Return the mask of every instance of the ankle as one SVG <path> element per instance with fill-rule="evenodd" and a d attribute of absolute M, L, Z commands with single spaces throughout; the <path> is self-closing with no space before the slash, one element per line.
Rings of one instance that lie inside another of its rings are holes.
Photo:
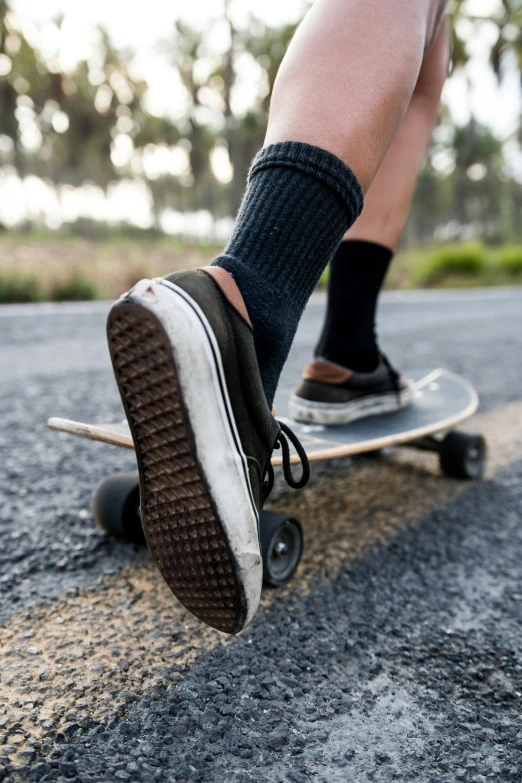
<path fill-rule="evenodd" d="M 320 356 L 328 361 L 350 370 L 357 372 L 368 373 L 375 371 L 379 365 L 380 357 L 380 353 L 377 347 L 369 349 L 359 349 L 350 347 L 349 349 L 341 353 L 337 350 L 331 350 L 327 345 L 322 348 Z"/>

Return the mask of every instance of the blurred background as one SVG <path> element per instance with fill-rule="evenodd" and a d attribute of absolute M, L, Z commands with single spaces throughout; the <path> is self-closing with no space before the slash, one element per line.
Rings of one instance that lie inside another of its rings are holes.
<path fill-rule="evenodd" d="M 65 0 L 0 0 L 0 302 L 113 298 L 140 278 L 209 262 L 230 235 L 250 161 L 263 142 L 272 85 L 287 46 L 309 3 L 299 0 L 194 0 L 189 4 L 150 0 L 136 11 L 119 0 L 71 4 Z M 398 288 L 522 283 L 522 132 L 522 3 L 518 0 L 454 0 L 448 5 L 453 35 L 453 66 L 444 91 L 440 118 L 419 182 L 413 207 L 387 287 Z"/>

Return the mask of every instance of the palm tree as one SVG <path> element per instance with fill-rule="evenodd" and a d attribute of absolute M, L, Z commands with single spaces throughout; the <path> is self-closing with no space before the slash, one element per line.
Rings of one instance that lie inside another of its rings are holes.
<path fill-rule="evenodd" d="M 468 60 L 467 42 L 470 36 L 462 37 L 460 21 L 465 20 L 477 27 L 486 23 L 495 25 L 496 35 L 490 49 L 489 59 L 494 72 L 498 79 L 502 79 L 506 72 L 506 65 L 517 68 L 522 81 L 522 3 L 518 0 L 498 0 L 496 12 L 488 16 L 479 15 L 472 12 L 468 0 L 453 0 L 450 4 L 448 13 L 451 24 L 453 37 L 453 49 L 452 56 L 454 67 L 460 67 L 466 64 Z"/>

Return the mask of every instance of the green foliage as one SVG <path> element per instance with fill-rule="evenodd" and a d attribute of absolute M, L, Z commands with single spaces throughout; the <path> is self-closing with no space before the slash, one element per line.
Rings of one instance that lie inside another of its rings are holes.
<path fill-rule="evenodd" d="M 175 270 L 205 266 L 219 252 L 218 248 L 201 245 L 186 246 L 164 237 L 145 236 L 138 238 L 115 234 L 104 240 L 82 239 L 69 235 L 52 236 L 32 233 L 15 238 L 11 233 L 0 237 L 0 257 L 6 260 L 0 278 L 0 303 L 38 301 L 76 301 L 100 298 L 114 299 L 142 278 L 161 277 Z M 385 283 L 388 289 L 409 289 L 417 287 L 447 287 L 506 285 L 522 283 L 522 244 L 488 248 L 476 243 L 466 243 L 459 245 L 446 245 L 430 250 L 417 249 L 397 252 Z M 68 258 L 73 273 L 64 278 L 63 258 Z M 329 270 L 327 266 L 318 287 L 326 290 Z M 23 265 L 20 269 L 17 252 L 21 244 Z"/>
<path fill-rule="evenodd" d="M 98 298 L 98 290 L 94 283 L 81 275 L 76 274 L 64 281 L 56 282 L 51 289 L 49 298 L 53 301 L 83 301 L 94 300 Z"/>
<path fill-rule="evenodd" d="M 25 35 L 23 23 L 5 0 L 0 1 L 0 53 L 9 70 L 6 75 L 0 76 L 0 134 L 11 141 L 11 150 L 0 154 L 0 163 L 12 163 L 23 174 L 29 173 L 61 183 L 76 185 L 88 180 L 105 188 L 111 180 L 128 175 L 128 166 L 110 154 L 118 134 L 139 140 L 141 147 L 152 142 L 175 143 L 179 138 L 179 133 L 172 122 L 152 117 L 142 103 L 148 84 L 131 76 L 129 56 L 115 49 L 107 33 L 101 28 L 97 29 L 98 41 L 93 48 L 92 57 L 79 61 L 73 72 L 62 72 L 57 53 L 49 49 L 44 53 L 33 46 Z M 54 22 L 57 33 L 61 31 L 63 20 Z"/>
<path fill-rule="evenodd" d="M 143 240 L 147 241 L 161 239 L 166 235 L 156 227 L 143 228 L 126 223 L 117 224 L 111 223 L 111 224 L 87 218 L 79 218 L 67 226 L 67 234 L 70 236 L 82 237 L 97 241 L 106 242 L 112 239 L 118 240 L 122 240 L 126 239 L 130 240 L 134 239 L 139 241 Z M 58 231 L 54 236 L 60 235 Z"/>
<path fill-rule="evenodd" d="M 445 279 L 452 276 L 460 276 L 473 278 L 485 270 L 487 263 L 485 249 L 480 243 L 468 242 L 459 244 L 444 245 L 433 251 L 421 265 L 417 273 L 419 282 L 423 284 L 432 285 L 441 283 Z"/>
<path fill-rule="evenodd" d="M 44 298 L 44 293 L 40 281 L 36 275 L 0 275 L 0 304 L 37 302 Z"/>
<path fill-rule="evenodd" d="M 522 274 L 522 246 L 512 245 L 510 246 L 505 246 L 497 251 L 495 259 L 500 269 L 509 275 L 515 276 Z"/>
<path fill-rule="evenodd" d="M 0 137 L 4 137 L 0 157 L 0 165 L 13 165 L 22 176 L 32 174 L 58 184 L 77 186 L 88 181 L 106 190 L 110 183 L 121 178 L 144 178 L 153 196 L 153 209 L 158 220 L 166 208 L 187 212 L 205 209 L 222 218 L 237 212 L 250 162 L 264 141 L 270 94 L 279 65 L 297 24 L 271 28 L 252 16 L 237 30 L 226 8 L 222 18 L 210 20 L 203 28 L 178 21 L 157 50 L 176 70 L 184 93 L 178 102 L 186 107 L 182 117 L 154 116 L 149 112 L 146 99 L 148 84 L 133 75 L 132 52 L 117 51 L 104 28 L 97 27 L 90 53 L 68 73 L 61 68 L 59 54 L 52 44 L 40 50 L 25 33 L 23 22 L 8 0 L 0 0 L 0 55 L 8 72 L 0 76 Z M 261 70 L 247 113 L 234 107 L 233 93 L 241 73 L 236 63 L 251 58 Z M 215 147 L 226 147 L 234 171 L 231 184 L 217 181 L 210 161 Z M 177 175 L 170 171 L 166 149 L 176 147 L 188 156 L 189 166 Z M 230 45 L 224 51 L 215 51 L 215 26 L 229 28 Z M 55 26 L 55 41 L 62 31 L 63 18 L 50 23 Z M 161 149 L 165 163 L 151 164 L 155 152 Z"/>
<path fill-rule="evenodd" d="M 324 270 L 320 278 L 318 286 L 321 288 L 327 288 L 330 275 L 330 265 L 328 265 Z"/>

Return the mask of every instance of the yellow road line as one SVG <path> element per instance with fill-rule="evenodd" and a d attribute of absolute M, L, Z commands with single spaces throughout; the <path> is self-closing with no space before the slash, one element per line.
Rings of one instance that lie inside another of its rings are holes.
<path fill-rule="evenodd" d="M 127 702 L 138 697 L 153 686 L 162 684 L 161 670 L 174 664 L 182 665 L 192 660 L 202 647 L 207 650 L 226 641 L 226 637 L 198 623 L 176 601 L 150 561 L 137 567 L 129 566 L 114 576 L 104 578 L 99 586 L 19 611 L 9 619 L 7 628 L 2 629 L 0 644 L 1 677 L 0 694 L 0 727 L 3 718 L 8 720 L 0 732 L 9 735 L 4 742 L 13 749 L 12 760 L 22 762 L 19 752 L 46 737 L 55 737 L 58 731 L 74 734 L 91 719 L 98 720 L 106 715 L 125 714 Z"/>
<path fill-rule="evenodd" d="M 16 764 L 26 764 L 31 748 L 54 743 L 58 731 L 72 736 L 89 723 L 114 715 L 124 716 L 130 703 L 163 682 L 163 669 L 194 662 L 199 653 L 234 641 L 196 622 L 173 598 L 151 563 L 130 565 L 116 574 L 102 579 L 99 585 L 22 609 L 11 616 L 0 632 L 0 744 L 0 750 Z M 298 577 L 287 590 L 265 591 L 256 623 L 263 623 L 263 609 L 273 601 L 293 602 L 312 588 L 320 574 L 333 579 L 345 563 L 360 557 L 364 549 L 422 518 L 422 514 L 453 500 L 472 485 L 439 477 L 434 456 L 415 452 L 396 452 L 389 460 L 371 461 L 333 477 L 321 479 L 301 493 L 282 498 L 274 507 L 290 511 L 301 519 L 305 529 L 306 549 Z M 522 403 L 514 403 L 475 419 L 471 427 L 488 435 L 490 443 L 490 476 L 522 455 Z"/>

